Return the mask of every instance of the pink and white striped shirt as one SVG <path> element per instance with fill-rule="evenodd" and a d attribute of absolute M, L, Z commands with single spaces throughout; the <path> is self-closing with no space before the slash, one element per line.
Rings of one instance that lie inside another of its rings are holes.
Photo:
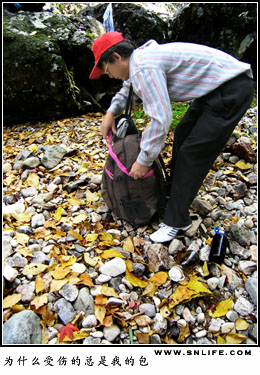
<path fill-rule="evenodd" d="M 142 165 L 150 166 L 162 150 L 171 123 L 172 113 L 170 101 L 186 101 L 195 99 L 205 95 L 227 81 L 245 72 L 251 78 L 253 78 L 252 71 L 249 64 L 242 62 L 222 51 L 206 46 L 189 43 L 185 43 L 177 42 L 159 45 L 156 41 L 151 40 L 135 50 L 130 57 L 130 75 L 129 80 L 124 81 L 122 89 L 115 95 L 108 110 L 117 115 L 123 111 L 125 107 L 130 83 L 132 82 L 134 92 L 136 96 L 142 99 L 145 113 L 152 119 L 143 133 L 141 145 L 141 150 L 137 160 Z"/>

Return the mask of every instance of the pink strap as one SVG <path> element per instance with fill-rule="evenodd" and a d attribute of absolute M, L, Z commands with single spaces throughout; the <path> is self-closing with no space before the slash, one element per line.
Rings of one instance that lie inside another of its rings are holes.
<path fill-rule="evenodd" d="M 113 159 L 116 163 L 119 169 L 127 175 L 131 177 L 127 169 L 119 159 L 117 156 L 114 152 L 112 146 L 112 132 L 110 131 L 108 135 L 109 143 L 109 154 Z M 154 171 L 152 169 L 142 178 L 147 178 L 153 175 Z M 108 174 L 112 174 L 111 173 L 110 170 Z M 112 177 L 109 175 L 110 179 Z"/>

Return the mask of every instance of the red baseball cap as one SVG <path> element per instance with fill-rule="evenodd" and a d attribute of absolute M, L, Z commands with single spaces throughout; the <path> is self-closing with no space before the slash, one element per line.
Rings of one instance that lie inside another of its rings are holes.
<path fill-rule="evenodd" d="M 104 34 L 97 38 L 94 43 L 92 47 L 92 49 L 95 59 L 95 65 L 89 77 L 91 79 L 96 79 L 100 77 L 103 72 L 103 70 L 99 68 L 98 67 L 97 65 L 103 53 L 108 49 L 114 45 L 124 40 L 126 40 L 121 33 L 116 31 L 112 31 Z"/>

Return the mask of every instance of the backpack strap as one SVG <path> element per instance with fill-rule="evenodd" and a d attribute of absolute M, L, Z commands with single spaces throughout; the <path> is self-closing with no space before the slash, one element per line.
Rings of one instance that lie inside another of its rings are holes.
<path fill-rule="evenodd" d="M 128 176 L 130 176 L 131 177 L 127 169 L 124 165 L 119 159 L 115 153 L 114 153 L 112 145 L 112 132 L 110 131 L 108 135 L 109 143 L 109 154 L 116 163 L 119 169 Z M 154 172 L 152 168 L 143 178 L 147 178 L 151 176 Z"/>

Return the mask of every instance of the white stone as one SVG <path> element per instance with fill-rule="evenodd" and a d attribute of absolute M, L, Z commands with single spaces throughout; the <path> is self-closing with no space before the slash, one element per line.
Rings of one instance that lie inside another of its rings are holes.
<path fill-rule="evenodd" d="M 161 335 L 165 333 L 167 329 L 167 319 L 163 317 L 160 313 L 156 313 L 155 317 L 154 318 L 154 324 L 152 325 L 152 329 L 157 333 L 160 335 L 161 333 Z"/>
<path fill-rule="evenodd" d="M 3 274 L 4 278 L 10 282 L 14 281 L 15 279 L 18 275 L 18 271 L 9 265 L 5 265 L 3 270 Z"/>
<path fill-rule="evenodd" d="M 221 333 L 227 333 L 232 331 L 235 327 L 235 323 L 231 322 L 226 322 L 228 323 L 224 323 L 221 327 Z"/>
<path fill-rule="evenodd" d="M 110 342 L 114 341 L 115 338 L 119 335 L 121 331 L 119 327 L 115 324 L 114 324 L 109 327 L 104 327 L 103 331 L 105 339 L 109 341 Z"/>
<path fill-rule="evenodd" d="M 195 318 L 187 307 L 185 307 L 183 313 L 183 317 L 186 321 L 191 323 L 194 324 L 196 320 L 196 318 Z"/>
<path fill-rule="evenodd" d="M 85 318 L 84 319 L 82 323 L 82 327 L 87 328 L 95 327 L 97 324 L 97 320 L 95 315 L 94 314 L 90 314 L 92 315 L 89 315 Z"/>
<path fill-rule="evenodd" d="M 111 276 L 106 275 L 102 274 L 101 274 L 97 277 L 96 282 L 102 284 L 107 282 L 111 280 Z"/>
<path fill-rule="evenodd" d="M 196 320 L 197 318 L 197 322 L 200 324 L 204 322 L 205 320 L 205 314 L 202 312 L 198 314 Z"/>
<path fill-rule="evenodd" d="M 243 297 L 239 297 L 237 301 L 234 306 L 234 310 L 240 315 L 242 316 L 246 316 L 253 312 L 254 308 L 254 305 L 249 302 L 248 300 Z"/>
<path fill-rule="evenodd" d="M 169 276 L 172 281 L 177 282 L 181 281 L 185 279 L 185 275 L 183 273 L 182 269 L 180 267 L 176 266 L 175 266 L 171 268 L 169 272 Z"/>
<path fill-rule="evenodd" d="M 194 335 L 198 338 L 205 337 L 207 335 L 207 331 L 205 330 L 200 330 L 202 331 L 199 331 Z"/>
<path fill-rule="evenodd" d="M 78 262 L 74 263 L 70 268 L 72 273 L 73 272 L 80 274 L 84 273 L 86 270 L 87 269 L 85 265 L 81 263 L 76 263 Z"/>
<path fill-rule="evenodd" d="M 209 285 L 210 290 L 215 290 L 217 288 L 219 280 L 217 277 L 213 277 L 207 280 L 208 287 Z"/>
<path fill-rule="evenodd" d="M 180 328 L 186 327 L 187 323 L 185 319 L 179 319 L 177 322 L 177 326 Z"/>
<path fill-rule="evenodd" d="M 125 272 L 126 270 L 126 265 L 123 259 L 117 257 L 106 263 L 100 267 L 99 271 L 104 274 L 113 277 L 115 277 Z"/>
<path fill-rule="evenodd" d="M 40 227 L 44 225 L 45 221 L 45 218 L 43 214 L 37 214 L 33 216 L 31 220 L 31 224 L 32 228 Z"/>

